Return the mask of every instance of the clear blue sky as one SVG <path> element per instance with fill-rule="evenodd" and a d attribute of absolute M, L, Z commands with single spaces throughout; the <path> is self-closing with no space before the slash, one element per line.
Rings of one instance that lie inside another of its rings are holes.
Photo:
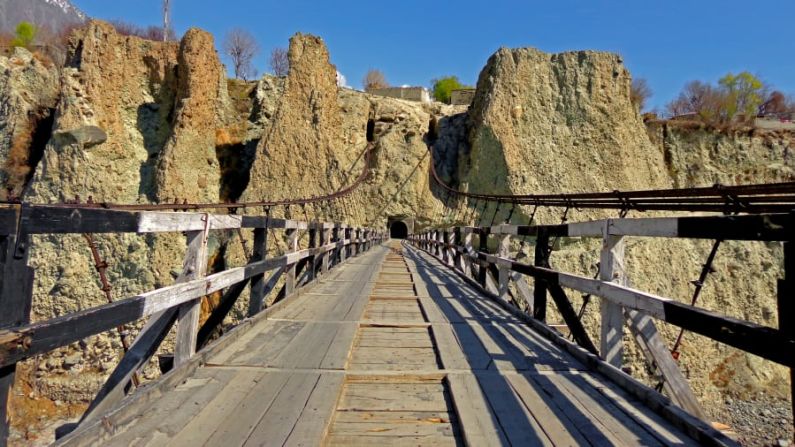
<path fill-rule="evenodd" d="M 273 47 L 286 46 L 291 35 L 299 31 L 320 35 L 329 46 L 332 61 L 353 87 L 360 87 L 362 77 L 370 67 L 382 69 L 391 84 L 429 85 L 431 78 L 454 73 L 466 83 L 473 84 L 490 54 L 501 46 L 514 47 L 533 46 L 548 52 L 584 49 L 602 50 L 620 53 L 634 77 L 645 77 L 654 91 L 652 106 L 662 106 L 676 95 L 686 81 L 694 79 L 715 81 L 726 72 L 748 70 L 787 94 L 795 94 L 795 3 L 789 0 L 736 1 L 730 0 L 609 1 L 605 0 L 508 1 L 502 0 L 417 1 L 383 2 L 376 1 L 239 0 L 171 0 L 174 28 L 180 34 L 193 25 L 212 32 L 219 43 L 227 31 L 235 26 L 245 28 L 257 37 L 263 51 L 256 61 L 260 72 L 267 70 L 267 57 Z M 72 0 L 92 18 L 121 19 L 143 25 L 161 23 L 161 0 Z"/>

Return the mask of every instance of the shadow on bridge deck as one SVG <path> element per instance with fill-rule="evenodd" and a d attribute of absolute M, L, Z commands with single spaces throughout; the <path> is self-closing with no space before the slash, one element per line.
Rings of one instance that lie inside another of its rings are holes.
<path fill-rule="evenodd" d="M 115 416 L 112 428 L 89 438 L 70 439 L 70 444 L 137 445 L 422 445 L 696 445 L 694 441 L 603 377 L 590 370 L 424 253 L 408 247 L 396 248 L 378 247 L 325 276 L 318 285 L 259 322 L 211 357 L 187 379 L 124 417 Z"/>

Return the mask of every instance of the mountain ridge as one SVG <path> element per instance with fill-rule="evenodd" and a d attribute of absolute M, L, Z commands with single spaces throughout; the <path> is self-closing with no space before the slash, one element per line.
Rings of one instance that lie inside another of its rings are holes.
<path fill-rule="evenodd" d="M 58 32 L 66 27 L 82 23 L 87 19 L 87 15 L 73 4 L 70 0 L 0 0 L 0 33 L 13 33 L 18 23 L 24 20 L 33 23 L 38 27 L 54 32 Z"/>

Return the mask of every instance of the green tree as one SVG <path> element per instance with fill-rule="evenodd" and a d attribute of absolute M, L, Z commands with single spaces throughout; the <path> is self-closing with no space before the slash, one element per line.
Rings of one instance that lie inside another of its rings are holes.
<path fill-rule="evenodd" d="M 442 102 L 449 103 L 452 90 L 467 88 L 467 86 L 461 83 L 457 77 L 458 76 L 447 76 L 432 80 L 433 85 L 432 89 L 434 98 L 438 101 Z"/>
<path fill-rule="evenodd" d="M 732 121 L 738 114 L 742 114 L 745 120 L 750 120 L 755 117 L 764 100 L 766 87 L 763 82 L 749 72 L 745 71 L 736 75 L 729 73 L 718 81 L 725 95 L 724 110 L 726 121 Z"/>
<path fill-rule="evenodd" d="M 12 47 L 21 47 L 30 48 L 34 41 L 38 30 L 37 30 L 36 26 L 31 23 L 26 21 L 22 21 L 17 26 L 15 32 L 15 36 L 11 43 Z"/>

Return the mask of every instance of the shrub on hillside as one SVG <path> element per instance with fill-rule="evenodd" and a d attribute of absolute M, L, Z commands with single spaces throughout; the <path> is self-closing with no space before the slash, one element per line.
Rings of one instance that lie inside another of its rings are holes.
<path fill-rule="evenodd" d="M 449 103 L 452 91 L 458 89 L 467 88 L 467 86 L 460 82 L 457 76 L 447 76 L 432 80 L 432 89 L 434 98 L 438 101 L 446 103 Z"/>

